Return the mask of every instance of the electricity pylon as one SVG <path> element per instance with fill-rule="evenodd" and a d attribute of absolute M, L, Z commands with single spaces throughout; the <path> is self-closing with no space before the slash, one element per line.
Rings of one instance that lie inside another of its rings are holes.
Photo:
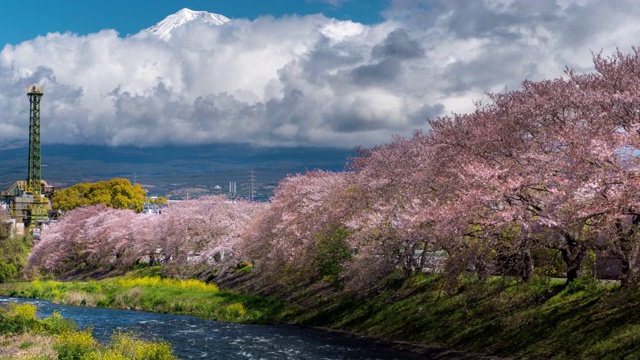
<path fill-rule="evenodd" d="M 42 194 L 41 185 L 41 156 L 40 125 L 40 102 L 44 92 L 44 87 L 39 85 L 35 85 L 27 87 L 27 93 L 30 103 L 29 145 L 28 162 L 28 168 L 27 185 L 30 192 L 38 195 Z"/>

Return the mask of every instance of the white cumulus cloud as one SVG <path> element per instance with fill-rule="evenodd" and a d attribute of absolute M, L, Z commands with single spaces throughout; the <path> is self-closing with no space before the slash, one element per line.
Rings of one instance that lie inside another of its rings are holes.
<path fill-rule="evenodd" d="M 87 35 L 53 33 L 13 46 L 7 45 L 0 53 L 0 145 L 28 139 L 28 102 L 24 90 L 28 84 L 37 83 L 46 85 L 42 106 L 43 143 L 80 143 L 143 146 L 224 142 L 247 143 L 257 145 L 368 146 L 389 141 L 393 133 L 408 134 L 416 128 L 426 128 L 426 118 L 473 109 L 473 101 L 483 99 L 485 93 L 516 89 L 523 79 L 537 80 L 562 76 L 565 64 L 584 72 L 591 70 L 591 51 L 610 53 L 617 47 L 627 52 L 640 38 L 640 9 L 632 0 L 600 1 L 503 1 L 395 0 L 384 13 L 386 21 L 371 26 L 328 18 L 322 15 L 274 17 L 265 16 L 254 20 L 234 19 L 220 26 L 194 22 L 176 29 L 166 41 L 145 31 L 124 38 L 111 29 Z"/>

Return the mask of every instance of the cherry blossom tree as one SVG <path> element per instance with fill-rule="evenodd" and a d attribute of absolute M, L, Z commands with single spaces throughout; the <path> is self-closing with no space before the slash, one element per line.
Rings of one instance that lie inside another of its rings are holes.
<path fill-rule="evenodd" d="M 475 113 L 439 119 L 430 123 L 442 144 L 453 147 L 456 154 L 451 163 L 458 171 L 466 193 L 457 197 L 454 203 L 467 209 L 484 209 L 476 219 L 484 233 L 511 223 L 521 229 L 522 236 L 517 237 L 522 255 L 529 253 L 532 230 L 541 227 L 546 231 L 532 231 L 539 235 L 545 234 L 547 245 L 561 250 L 568 267 L 568 277 L 570 281 L 576 277 L 583 257 L 593 238 L 585 235 L 585 227 L 593 218 L 602 214 L 602 209 L 594 206 L 594 202 L 578 196 L 578 191 L 591 174 L 585 171 L 585 159 L 589 158 L 585 132 L 595 130 L 590 117 L 584 115 L 588 110 L 575 85 L 568 81 L 559 79 L 539 83 L 523 82 L 523 90 L 492 96 L 493 103 L 480 106 Z"/>
<path fill-rule="evenodd" d="M 408 276 L 424 267 L 428 252 L 441 247 L 435 240 L 432 228 L 435 220 L 433 211 L 435 187 L 430 169 L 435 154 L 426 142 L 427 137 L 418 131 L 411 140 L 396 135 L 392 143 L 361 151 L 361 156 L 352 160 L 350 166 L 354 170 L 353 179 L 354 186 L 350 189 L 348 207 L 349 218 L 345 222 L 351 234 L 348 239 L 349 245 L 356 251 L 349 266 L 347 276 L 353 285 L 366 286 L 374 283 L 389 273 L 399 268 Z"/>
<path fill-rule="evenodd" d="M 638 55 L 617 54 L 607 60 L 595 55 L 597 74 L 577 75 L 567 70 L 568 78 L 537 82 L 524 82 L 522 90 L 491 95 L 492 103 L 479 105 L 475 113 L 438 119 L 431 122 L 433 138 L 439 140 L 443 147 L 451 146 L 457 154 L 452 163 L 466 181 L 467 191 L 475 189 L 473 198 L 484 203 L 486 208 L 496 210 L 479 217 L 482 221 L 496 224 L 514 222 L 526 236 L 520 238 L 523 249 L 527 248 L 532 238 L 560 251 L 568 267 L 567 274 L 569 282 L 579 275 L 582 260 L 588 250 L 595 248 L 598 237 L 614 238 L 624 242 L 634 227 L 617 226 L 623 217 L 632 215 L 637 202 L 637 185 L 638 157 L 633 153 L 638 149 L 637 122 L 637 84 L 626 78 L 637 78 Z M 469 197 L 461 197 L 454 203 L 467 205 Z"/>
<path fill-rule="evenodd" d="M 29 260 L 29 265 L 57 275 L 74 269 L 81 270 L 109 269 L 117 267 L 125 268 L 134 264 L 149 255 L 152 261 L 164 256 L 167 264 L 177 264 L 183 266 L 201 264 L 222 267 L 232 263 L 238 242 L 247 222 L 266 205 L 241 201 L 233 202 L 221 197 L 209 197 L 170 204 L 161 215 L 145 214 L 138 214 L 130 210 L 113 209 L 102 205 L 87 206 L 70 211 L 62 219 L 45 230 L 40 241 L 34 248 Z M 206 263 L 211 259 L 212 264 Z"/>
<path fill-rule="evenodd" d="M 601 53 L 594 55 L 594 63 L 597 73 L 580 76 L 570 73 L 580 87 L 591 91 L 597 95 L 596 103 L 607 116 L 606 119 L 616 140 L 614 159 L 608 167 L 603 169 L 599 185 L 607 187 L 607 200 L 610 210 L 606 214 L 608 218 L 599 232 L 600 237 L 610 239 L 606 243 L 608 249 L 622 261 L 621 275 L 624 285 L 638 280 L 638 259 L 640 252 L 640 240 L 637 229 L 640 222 L 638 189 L 639 183 L 640 161 L 638 154 L 640 147 L 640 139 L 638 131 L 640 127 L 640 91 L 639 87 L 640 73 L 640 50 L 634 47 L 628 55 L 617 50 L 611 57 L 603 57 Z"/>
<path fill-rule="evenodd" d="M 81 263 L 91 267 L 124 266 L 160 247 L 168 263 L 184 266 L 208 264 L 222 269 L 247 258 L 255 264 L 258 276 L 267 281 L 304 283 L 329 276 L 343 280 L 355 289 L 374 284 L 398 268 L 407 276 L 424 270 L 434 251 L 447 252 L 445 271 L 452 277 L 472 269 L 481 279 L 492 273 L 515 274 L 528 281 L 534 274 L 534 252 L 543 248 L 559 252 L 567 266 L 567 282 L 580 277 L 583 261 L 591 251 L 606 251 L 620 259 L 623 284 L 632 284 L 640 276 L 637 265 L 640 255 L 640 54 L 636 48 L 629 55 L 618 51 L 610 57 L 594 54 L 595 73 L 577 74 L 568 68 L 565 78 L 523 82 L 520 90 L 488 95 L 488 102 L 478 102 L 474 112 L 429 119 L 430 133 L 416 132 L 411 138 L 395 137 L 391 143 L 363 150 L 350 163 L 348 172 L 315 171 L 282 179 L 270 204 L 254 204 L 213 197 L 171 204 L 160 216 L 148 219 L 130 212 L 91 206 L 75 210 L 47 230 L 33 252 L 30 263 L 54 272 L 68 271 Z"/>
<path fill-rule="evenodd" d="M 317 170 L 302 175 L 290 176 L 281 181 L 268 208 L 253 221 L 247 230 L 243 242 L 243 256 L 255 263 L 257 273 L 263 280 L 280 282 L 295 281 L 305 282 L 325 275 L 338 276 L 349 255 L 345 253 L 344 238 L 348 235 L 343 227 L 341 222 L 345 215 L 345 199 L 348 192 L 350 174 L 345 172 L 329 172 Z"/>
<path fill-rule="evenodd" d="M 97 215 L 105 209 L 106 207 L 99 205 L 77 209 L 69 213 L 60 221 L 52 224 L 44 231 L 40 240 L 35 246 L 29 258 L 29 266 L 41 268 L 45 271 L 59 274 L 77 267 L 81 267 L 84 262 L 86 247 L 84 243 L 85 238 L 84 234 L 87 229 L 85 225 L 88 220 Z"/>
<path fill-rule="evenodd" d="M 255 203 L 242 200 L 233 201 L 221 196 L 212 196 L 172 203 L 161 213 L 154 231 L 154 236 L 157 240 L 157 246 L 161 249 L 168 263 L 183 266 L 192 266 L 206 264 L 215 265 L 219 270 L 235 265 L 240 261 L 237 255 L 239 242 L 247 223 L 261 211 L 267 204 Z"/>

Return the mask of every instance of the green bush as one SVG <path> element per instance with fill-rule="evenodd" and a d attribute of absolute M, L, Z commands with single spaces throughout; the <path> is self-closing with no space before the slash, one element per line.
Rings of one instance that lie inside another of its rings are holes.
<path fill-rule="evenodd" d="M 347 245 L 345 240 L 349 234 L 345 227 L 341 226 L 329 226 L 322 231 L 316 234 L 315 239 L 316 246 L 314 259 L 321 276 L 326 279 L 337 280 L 342 273 L 344 263 L 351 258 L 351 250 Z"/>
<path fill-rule="evenodd" d="M 23 269 L 26 264 L 26 259 L 31 247 L 31 243 L 30 239 L 22 237 L 6 237 L 0 236 L 0 283 L 5 282 L 18 274 Z"/>
<path fill-rule="evenodd" d="M 103 347 L 93 337 L 91 328 L 76 332 L 76 323 L 72 320 L 63 318 L 59 312 L 55 312 L 48 318 L 41 320 L 36 317 L 37 308 L 34 304 L 10 304 L 6 306 L 0 306 L 0 334 L 33 333 L 38 334 L 57 335 L 53 348 L 58 354 L 58 360 L 78 360 L 82 359 L 111 360 L 129 359 L 136 360 L 172 360 L 177 359 L 172 353 L 172 347 L 167 342 L 151 342 L 142 340 L 130 333 L 113 333 L 109 346 Z M 30 341 L 26 341 L 20 345 L 20 349 L 29 349 L 35 344 Z M 237 311 L 245 311 L 241 304 Z"/>
<path fill-rule="evenodd" d="M 12 304 L 0 307 L 0 334 L 11 334 L 15 333 L 19 334 L 26 333 L 43 333 L 51 335 L 61 334 L 65 332 L 69 332 L 76 329 L 76 325 L 74 321 L 70 319 L 63 319 L 59 312 L 55 312 L 48 318 L 41 320 L 36 317 L 37 308 L 34 304 Z"/>
<path fill-rule="evenodd" d="M 101 204 L 117 209 L 130 209 L 140 213 L 143 209 L 143 205 L 145 200 L 145 190 L 138 184 L 131 184 L 128 179 L 120 178 L 116 178 L 106 181 L 101 181 L 93 183 L 79 183 L 67 188 L 55 191 L 52 200 L 52 206 L 57 210 L 69 211 L 79 207 L 90 205 Z"/>
<path fill-rule="evenodd" d="M 51 316 L 43 320 L 44 330 L 47 334 L 56 335 L 75 330 L 77 327 L 76 323 L 71 319 L 66 319 L 61 316 L 60 312 L 55 311 Z"/>
<path fill-rule="evenodd" d="M 240 322 L 247 313 L 247 311 L 244 306 L 240 303 L 233 303 L 228 305 L 216 307 L 215 314 L 215 318 L 221 321 L 236 322 Z"/>
<path fill-rule="evenodd" d="M 98 344 L 92 335 L 92 329 L 90 328 L 82 331 L 72 332 L 66 332 L 59 335 L 54 348 L 58 353 L 58 360 L 80 360 L 95 350 Z"/>
<path fill-rule="evenodd" d="M 109 344 L 105 347 L 98 344 L 91 334 L 91 329 L 78 332 L 65 332 L 59 336 L 54 348 L 58 353 L 58 360 L 171 360 L 177 359 L 172 353 L 172 349 L 170 345 L 163 341 L 157 342 L 153 342 L 142 340 L 132 333 L 123 333 L 117 332 L 112 335 Z"/>
<path fill-rule="evenodd" d="M 20 334 L 32 331 L 40 331 L 42 327 L 41 321 L 36 318 L 36 306 L 31 304 L 10 304 L 10 305 L 2 307 L 0 314 L 0 334 L 5 334 L 16 333 Z"/>
<path fill-rule="evenodd" d="M 246 315 L 246 310 L 243 305 L 244 304 L 238 303 L 234 303 L 227 305 L 225 308 L 225 313 L 228 319 L 230 320 L 234 320 L 236 321 Z"/>
<path fill-rule="evenodd" d="M 555 249 L 541 248 L 533 248 L 532 253 L 534 264 L 534 273 L 538 276 L 563 276 L 566 272 L 566 266 L 559 251 Z"/>
<path fill-rule="evenodd" d="M 119 352 L 115 350 L 106 350 L 108 351 L 100 352 L 95 352 L 91 353 L 86 356 L 85 356 L 83 360 L 127 360 L 127 358 Z"/>
<path fill-rule="evenodd" d="M 36 320 L 37 306 L 32 304 L 25 303 L 21 304 L 9 304 L 9 314 L 19 321 L 29 321 Z"/>
<path fill-rule="evenodd" d="M 159 342 L 148 342 L 140 339 L 132 333 L 114 333 L 111 338 L 106 354 L 112 353 L 114 357 L 109 357 L 109 359 L 118 359 L 117 354 L 122 355 L 124 359 L 143 360 L 170 360 L 177 359 L 172 353 L 171 345 L 163 341 Z"/>

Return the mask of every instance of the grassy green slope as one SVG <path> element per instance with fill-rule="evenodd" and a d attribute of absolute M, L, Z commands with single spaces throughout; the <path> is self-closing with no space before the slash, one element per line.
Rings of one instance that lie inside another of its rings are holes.
<path fill-rule="evenodd" d="M 256 296 L 225 290 L 220 290 L 214 285 L 195 280 L 180 280 L 150 276 L 139 276 L 135 273 L 126 276 L 101 280 L 62 282 L 49 280 L 43 281 L 21 282 L 0 284 L 0 295 L 42 299 L 69 305 L 90 306 L 140 310 L 152 312 L 195 315 L 202 318 L 233 322 L 256 323 L 274 323 L 286 315 L 291 309 L 285 303 L 274 298 Z"/>
<path fill-rule="evenodd" d="M 583 281 L 564 287 L 563 281 L 538 280 L 530 284 L 518 283 L 510 279 L 495 278 L 486 282 L 464 281 L 454 287 L 435 277 L 417 276 L 407 281 L 390 282 L 386 289 L 366 298 L 345 297 L 303 310 L 295 316 L 295 321 L 305 324 L 335 328 L 373 336 L 509 357 L 535 359 L 571 359 L 582 358 L 603 359 L 640 358 L 640 299 L 635 291 L 622 290 L 615 285 Z"/>
<path fill-rule="evenodd" d="M 454 285 L 436 276 L 417 275 L 407 280 L 390 278 L 379 288 L 371 291 L 368 295 L 345 293 L 330 283 L 322 282 L 303 287 L 276 290 L 270 298 L 246 294 L 250 276 L 230 283 L 237 290 L 218 290 L 215 286 L 193 281 L 171 280 L 133 274 L 125 277 L 83 282 L 40 281 L 0 285 L 0 295 L 36 297 L 69 304 L 115 307 L 196 315 L 205 318 L 229 321 L 261 323 L 288 322 L 337 329 L 380 338 L 506 357 L 533 359 L 605 359 L 640 358 L 640 297 L 636 290 L 622 289 L 616 284 L 604 284 L 586 280 L 577 281 L 566 288 L 561 280 L 539 279 L 525 285 L 508 278 L 495 278 L 482 282 L 472 279 L 461 279 Z"/>

